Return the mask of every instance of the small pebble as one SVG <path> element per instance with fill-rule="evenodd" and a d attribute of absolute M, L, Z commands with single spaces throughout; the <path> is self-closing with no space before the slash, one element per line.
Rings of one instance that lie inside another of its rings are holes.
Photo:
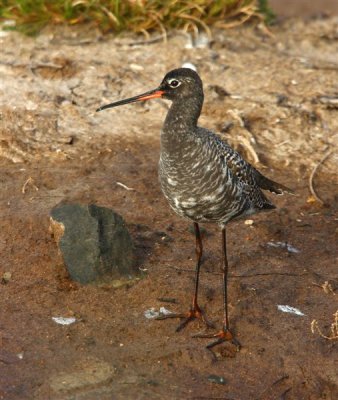
<path fill-rule="evenodd" d="M 187 68 L 191 69 L 195 71 L 197 71 L 197 69 L 195 65 L 191 63 L 187 62 L 183 64 L 182 67 L 183 68 Z"/>
<path fill-rule="evenodd" d="M 129 65 L 130 69 L 135 72 L 139 72 L 144 70 L 144 67 L 140 65 L 137 64 L 133 64 L 133 63 Z"/>
<path fill-rule="evenodd" d="M 298 309 L 294 307 L 292 307 L 288 305 L 277 305 L 277 309 L 285 313 L 289 313 L 294 314 L 300 316 L 304 316 L 305 314 Z"/>
<path fill-rule="evenodd" d="M 254 220 L 248 219 L 247 221 L 246 219 L 244 223 L 246 223 L 244 224 L 250 226 L 254 224 Z"/>
<path fill-rule="evenodd" d="M 6 284 L 11 281 L 12 276 L 11 272 L 4 272 L 4 274 L 2 276 L 1 282 L 2 284 Z"/>
<path fill-rule="evenodd" d="M 225 385 L 226 383 L 226 381 L 224 377 L 215 375 L 209 375 L 207 379 L 208 379 L 208 381 L 213 383 Z"/>
<path fill-rule="evenodd" d="M 159 311 L 156 311 L 154 307 L 152 307 L 144 312 L 144 314 L 145 318 L 150 319 L 154 319 L 162 315 L 166 315 L 171 314 L 171 311 L 168 310 L 164 307 L 160 307 Z"/>
<path fill-rule="evenodd" d="M 56 323 L 62 325 L 69 325 L 75 322 L 76 320 L 76 318 L 74 317 L 52 317 L 52 320 Z"/>
<path fill-rule="evenodd" d="M 266 244 L 270 247 L 278 248 L 282 248 L 286 249 L 289 253 L 296 253 L 294 254 L 300 253 L 300 250 L 296 248 L 290 244 L 286 242 L 279 242 L 281 241 L 275 242 L 271 241 Z"/>

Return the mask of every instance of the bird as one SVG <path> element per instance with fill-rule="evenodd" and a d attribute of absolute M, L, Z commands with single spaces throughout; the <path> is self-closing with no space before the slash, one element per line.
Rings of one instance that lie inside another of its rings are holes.
<path fill-rule="evenodd" d="M 180 217 L 193 222 L 195 236 L 196 266 L 193 298 L 189 311 L 185 313 L 172 313 L 159 316 L 157 319 L 180 318 L 181 322 L 175 331 L 181 331 L 187 324 L 196 319 L 200 319 L 209 327 L 214 328 L 214 324 L 207 319 L 203 310 L 199 305 L 198 298 L 200 270 L 202 262 L 203 246 L 199 223 L 212 223 L 220 226 L 222 241 L 222 262 L 221 267 L 223 279 L 223 316 L 221 329 L 213 333 L 203 333 L 192 335 L 194 337 L 214 339 L 205 347 L 210 350 L 221 343 L 229 341 L 239 350 L 241 346 L 230 327 L 228 305 L 228 264 L 226 242 L 226 227 L 229 222 L 263 211 L 275 209 L 275 205 L 267 198 L 263 191 L 269 191 L 276 194 L 293 193 L 291 189 L 264 176 L 227 143 L 211 130 L 198 126 L 198 120 L 201 113 L 204 100 L 203 83 L 197 72 L 188 68 L 178 68 L 167 73 L 157 88 L 136 96 L 101 106 L 95 111 L 100 111 L 126 104 L 160 98 L 171 101 L 160 135 L 159 179 L 162 191 L 170 206 Z"/>

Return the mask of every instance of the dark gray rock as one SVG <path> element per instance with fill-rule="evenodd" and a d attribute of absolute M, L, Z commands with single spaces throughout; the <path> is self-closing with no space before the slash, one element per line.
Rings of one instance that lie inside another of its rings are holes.
<path fill-rule="evenodd" d="M 132 278 L 137 275 L 133 251 L 134 247 L 130 236 L 122 217 L 110 209 L 94 205 L 65 204 L 55 207 L 51 212 L 51 228 L 63 257 L 65 265 L 71 278 L 83 284 L 110 279 Z"/>

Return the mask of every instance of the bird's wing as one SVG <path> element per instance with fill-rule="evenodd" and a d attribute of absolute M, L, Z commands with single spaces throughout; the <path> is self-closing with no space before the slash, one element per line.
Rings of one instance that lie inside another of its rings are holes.
<path fill-rule="evenodd" d="M 276 194 L 282 194 L 285 192 L 293 194 L 293 191 L 285 186 L 267 178 L 249 163 L 243 159 L 239 153 L 213 133 L 209 131 L 209 135 L 211 135 L 215 138 L 210 138 L 212 142 L 217 144 L 219 154 L 224 157 L 224 162 L 226 166 L 231 172 L 233 178 L 242 184 L 245 192 L 252 194 L 256 191 L 261 191 L 258 189 L 267 190 Z"/>
<path fill-rule="evenodd" d="M 277 194 L 281 194 L 285 193 L 294 194 L 294 191 L 291 189 L 266 177 L 253 167 L 252 166 L 253 173 L 255 177 L 255 179 L 259 187 L 264 190 L 268 190 L 273 193 Z"/>

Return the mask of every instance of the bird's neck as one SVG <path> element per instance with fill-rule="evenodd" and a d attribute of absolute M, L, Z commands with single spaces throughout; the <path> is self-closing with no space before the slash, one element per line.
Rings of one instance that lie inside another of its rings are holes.
<path fill-rule="evenodd" d="M 197 127 L 197 122 L 200 115 L 203 103 L 203 97 L 203 96 L 199 99 L 194 98 L 180 101 L 174 101 L 171 106 L 167 114 L 162 131 L 161 138 L 161 142 L 163 149 L 170 149 L 182 145 L 184 142 L 189 141 L 189 137 L 194 134 Z"/>

